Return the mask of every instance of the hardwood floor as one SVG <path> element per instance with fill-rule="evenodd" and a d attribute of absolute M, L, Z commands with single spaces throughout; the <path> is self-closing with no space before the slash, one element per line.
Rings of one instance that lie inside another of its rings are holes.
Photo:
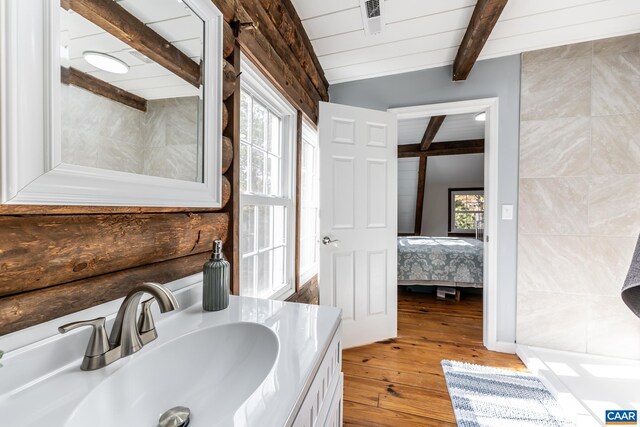
<path fill-rule="evenodd" d="M 462 361 L 490 366 L 522 370 L 526 369 L 517 356 L 487 351 L 482 344 L 482 295 L 464 295 L 460 302 L 436 300 L 435 294 L 414 293 L 399 289 L 398 302 L 398 338 L 346 350 L 343 354 L 344 388 L 344 425 L 355 426 L 438 426 L 454 427 L 456 423 L 440 362 L 444 359 Z"/>

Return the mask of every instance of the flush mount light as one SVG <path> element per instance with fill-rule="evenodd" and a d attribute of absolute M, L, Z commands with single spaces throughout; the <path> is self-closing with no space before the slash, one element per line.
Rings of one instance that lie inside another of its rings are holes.
<path fill-rule="evenodd" d="M 477 121 L 481 121 L 482 122 L 486 121 L 486 112 L 482 112 L 478 114 L 473 118 Z"/>
<path fill-rule="evenodd" d="M 83 54 L 84 59 L 90 64 L 97 68 L 111 73 L 120 74 L 126 74 L 129 70 L 129 66 L 124 62 L 119 59 L 114 57 L 110 55 L 99 52 L 91 51 L 85 51 Z"/>

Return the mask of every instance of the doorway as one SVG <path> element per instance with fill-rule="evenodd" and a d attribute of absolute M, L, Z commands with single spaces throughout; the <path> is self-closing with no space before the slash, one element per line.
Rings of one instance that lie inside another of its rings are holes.
<path fill-rule="evenodd" d="M 497 243 L 496 235 L 498 228 L 498 155 L 498 98 L 488 98 L 474 100 L 398 108 L 394 108 L 387 111 L 395 113 L 398 121 L 417 119 L 424 119 L 434 117 L 485 113 L 484 146 L 484 215 L 482 219 L 483 233 L 483 278 L 482 282 L 483 316 L 483 344 L 490 350 L 508 352 L 514 352 L 510 346 L 501 345 L 497 340 L 497 283 L 496 279 L 497 263 Z"/>

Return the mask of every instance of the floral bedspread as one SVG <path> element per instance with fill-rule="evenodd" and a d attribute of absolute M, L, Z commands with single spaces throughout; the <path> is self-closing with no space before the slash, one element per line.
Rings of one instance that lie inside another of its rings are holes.
<path fill-rule="evenodd" d="M 398 237 L 398 280 L 407 281 L 432 281 L 483 284 L 483 242 L 475 239 L 445 237 L 409 236 L 411 237 Z"/>

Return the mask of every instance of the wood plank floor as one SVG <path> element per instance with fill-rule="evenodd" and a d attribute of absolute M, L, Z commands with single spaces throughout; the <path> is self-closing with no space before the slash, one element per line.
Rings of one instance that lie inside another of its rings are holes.
<path fill-rule="evenodd" d="M 517 356 L 487 351 L 482 344 L 482 295 L 464 295 L 460 302 L 436 300 L 435 294 L 414 293 L 399 289 L 398 302 L 398 338 L 343 351 L 344 391 L 344 425 L 355 426 L 438 426 L 455 427 L 455 419 L 440 362 L 447 359 L 518 370 L 526 369 Z"/>

